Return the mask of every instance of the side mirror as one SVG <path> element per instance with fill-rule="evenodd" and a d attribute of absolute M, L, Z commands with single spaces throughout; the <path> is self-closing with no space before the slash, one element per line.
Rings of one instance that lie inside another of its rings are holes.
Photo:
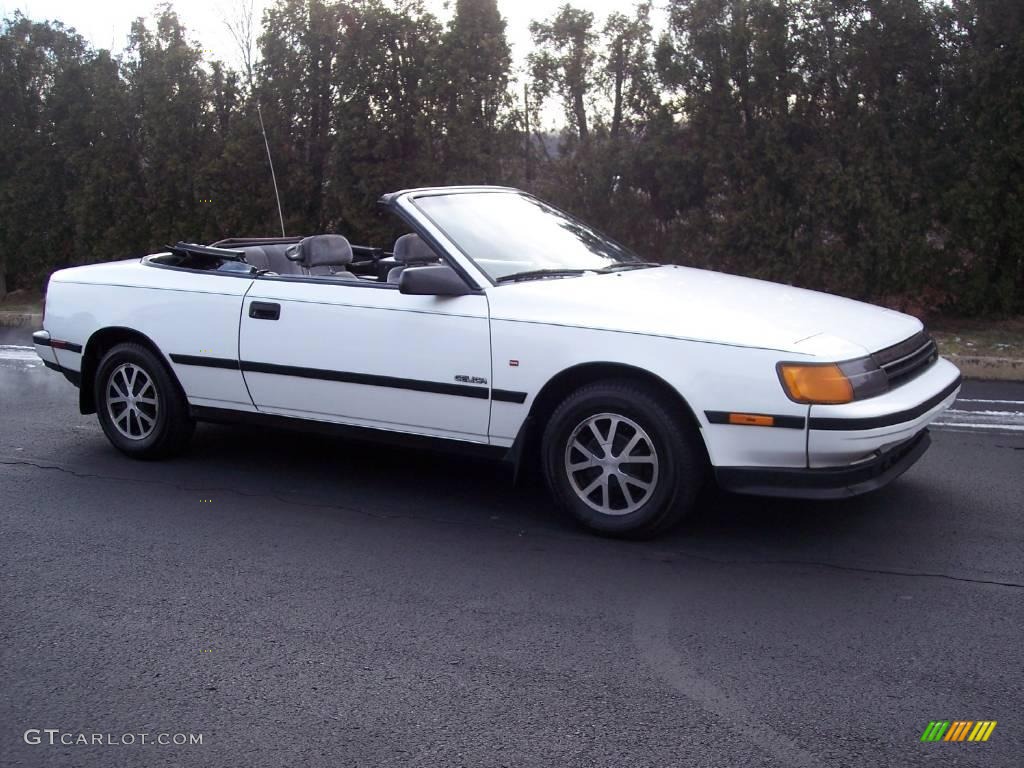
<path fill-rule="evenodd" d="M 400 293 L 411 295 L 460 296 L 471 293 L 469 288 L 461 277 L 448 265 L 433 265 L 420 267 L 408 267 L 401 272 L 398 285 Z"/>

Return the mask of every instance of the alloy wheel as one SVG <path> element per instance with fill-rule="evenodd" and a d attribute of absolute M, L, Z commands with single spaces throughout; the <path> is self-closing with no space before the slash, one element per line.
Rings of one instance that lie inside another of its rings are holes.
<path fill-rule="evenodd" d="M 564 458 L 564 468 L 572 489 L 583 502 L 599 513 L 616 516 L 630 514 L 643 506 L 654 492 L 658 481 L 659 461 L 655 446 L 647 432 L 632 419 L 616 413 L 599 413 L 586 418 L 574 428 L 567 442 Z"/>
<path fill-rule="evenodd" d="M 152 378 L 143 368 L 134 363 L 124 363 L 114 369 L 108 379 L 105 396 L 106 406 L 112 423 L 120 434 L 131 440 L 143 440 L 151 435 L 156 425 L 160 406 L 158 393 Z"/>

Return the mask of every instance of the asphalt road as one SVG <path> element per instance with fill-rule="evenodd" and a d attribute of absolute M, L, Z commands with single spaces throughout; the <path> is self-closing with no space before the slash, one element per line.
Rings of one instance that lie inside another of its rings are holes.
<path fill-rule="evenodd" d="M 109 447 L 94 418 L 77 414 L 76 392 L 64 379 L 8 346 L 0 357 L 0 758 L 1 766 L 273 766 L 666 766 L 1021 766 L 1024 744 L 1024 432 L 1013 430 L 1015 401 L 1024 401 L 1022 385 L 968 385 L 956 410 L 987 414 L 949 418 L 922 462 L 891 487 L 868 497 L 830 504 L 757 500 L 709 493 L 701 517 L 687 529 L 655 542 L 626 543 L 594 538 L 557 517 L 539 487 L 513 488 L 503 466 L 288 433 L 201 426 L 188 456 L 161 463 L 131 462 Z M 94 735 L 202 733 L 200 745 L 73 745 L 25 744 L 29 728 Z M 999 721 L 988 743 L 921 743 L 921 733 L 933 719 Z"/>

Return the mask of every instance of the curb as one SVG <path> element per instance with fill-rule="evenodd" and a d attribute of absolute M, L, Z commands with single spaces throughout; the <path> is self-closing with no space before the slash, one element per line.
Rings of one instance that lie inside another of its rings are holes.
<path fill-rule="evenodd" d="M 1024 381 L 1024 359 L 976 356 L 944 355 L 959 368 L 964 378 L 1010 381 Z"/>
<path fill-rule="evenodd" d="M 39 330 L 42 326 L 42 313 L 35 313 L 0 311 L 0 328 L 28 328 L 32 330 Z"/>

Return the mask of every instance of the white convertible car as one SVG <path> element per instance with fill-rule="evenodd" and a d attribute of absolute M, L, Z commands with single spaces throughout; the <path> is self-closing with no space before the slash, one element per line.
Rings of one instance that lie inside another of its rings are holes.
<path fill-rule="evenodd" d="M 408 231 L 389 247 L 354 246 L 337 233 L 295 238 L 231 239 L 205 246 L 183 243 L 144 258 L 60 270 L 49 280 L 43 329 L 33 337 L 40 358 L 79 387 L 80 411 L 97 414 L 107 438 L 127 455 L 146 458 L 168 455 L 186 445 L 196 421 L 247 422 L 328 429 L 492 452 L 519 466 L 536 459 L 556 500 L 586 527 L 611 535 L 648 536 L 667 529 L 688 513 L 706 477 L 735 492 L 813 498 L 844 497 L 876 489 L 906 471 L 928 448 L 927 425 L 954 401 L 962 379 L 914 317 L 838 297 L 715 272 L 648 263 L 591 227 L 521 191 L 491 186 L 403 190 L 380 200 Z"/>

